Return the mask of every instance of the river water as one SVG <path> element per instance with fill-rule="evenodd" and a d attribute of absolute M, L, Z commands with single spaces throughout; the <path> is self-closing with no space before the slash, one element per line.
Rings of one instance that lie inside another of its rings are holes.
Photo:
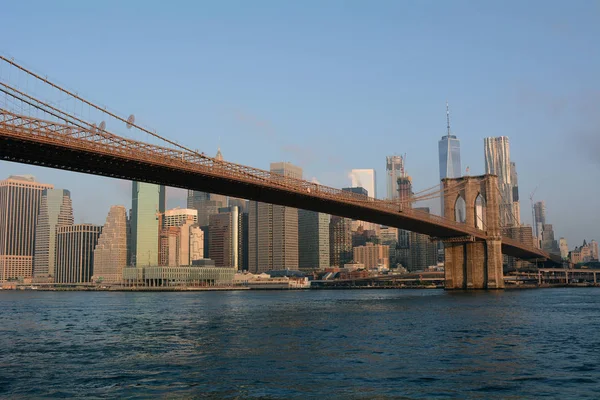
<path fill-rule="evenodd" d="M 172 398 L 471 398 L 475 399 L 600 398 L 600 290 L 593 288 L 556 289 L 463 293 L 434 290 L 344 290 L 141 293 L 115 292 L 0 292 L 0 396 L 8 398 L 56 397 L 127 398 L 167 397 Z"/>

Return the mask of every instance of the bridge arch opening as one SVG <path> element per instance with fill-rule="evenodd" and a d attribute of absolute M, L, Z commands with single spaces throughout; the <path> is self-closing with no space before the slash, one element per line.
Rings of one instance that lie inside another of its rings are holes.
<path fill-rule="evenodd" d="M 486 223 L 487 225 L 486 216 L 486 208 L 485 199 L 480 192 L 475 199 L 474 210 L 475 215 L 474 216 L 475 223 L 475 227 L 481 230 L 486 230 Z"/>
<path fill-rule="evenodd" d="M 455 203 L 454 209 L 455 213 L 455 220 L 456 222 L 465 223 L 466 221 L 466 203 L 464 199 L 461 195 L 458 195 L 456 200 Z"/>

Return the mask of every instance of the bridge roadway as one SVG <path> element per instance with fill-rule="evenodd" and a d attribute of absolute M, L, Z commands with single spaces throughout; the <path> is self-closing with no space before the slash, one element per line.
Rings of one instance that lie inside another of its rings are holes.
<path fill-rule="evenodd" d="M 471 240 L 484 240 L 488 237 L 485 231 L 468 227 L 463 224 L 409 208 L 402 209 L 401 205 L 383 200 L 379 200 L 302 180 L 286 177 L 263 170 L 215 159 L 198 153 L 154 145 L 125 138 L 97 128 L 90 124 L 67 124 L 20 115 L 0 108 L 0 159 L 10 161 L 79 172 L 209 192 L 309 210 L 381 224 L 441 238 L 467 237 Z M 557 264 L 548 253 L 503 236 L 502 249 L 504 254 L 530 260 L 538 260 L 549 265 Z"/>

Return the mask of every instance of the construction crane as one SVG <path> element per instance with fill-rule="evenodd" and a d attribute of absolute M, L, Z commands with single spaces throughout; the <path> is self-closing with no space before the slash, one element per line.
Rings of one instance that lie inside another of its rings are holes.
<path fill-rule="evenodd" d="M 536 238 L 538 238 L 539 232 L 537 232 L 537 226 L 535 218 L 535 216 L 534 197 L 536 190 L 537 192 L 538 186 L 536 186 L 534 190 L 531 192 L 529 196 L 531 204 L 532 216 L 532 230 L 535 234 Z"/>

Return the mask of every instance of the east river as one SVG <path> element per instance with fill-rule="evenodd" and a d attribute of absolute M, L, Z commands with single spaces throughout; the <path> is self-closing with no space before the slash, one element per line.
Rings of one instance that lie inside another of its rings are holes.
<path fill-rule="evenodd" d="M 337 290 L 143 293 L 111 292 L 74 292 L 0 291 L 0 396 L 11 399 L 49 397 L 126 398 L 399 398 L 468 398 L 479 399 L 584 398 L 597 399 L 600 395 L 600 288 L 563 288 L 557 289 L 462 293 L 439 290 Z"/>

